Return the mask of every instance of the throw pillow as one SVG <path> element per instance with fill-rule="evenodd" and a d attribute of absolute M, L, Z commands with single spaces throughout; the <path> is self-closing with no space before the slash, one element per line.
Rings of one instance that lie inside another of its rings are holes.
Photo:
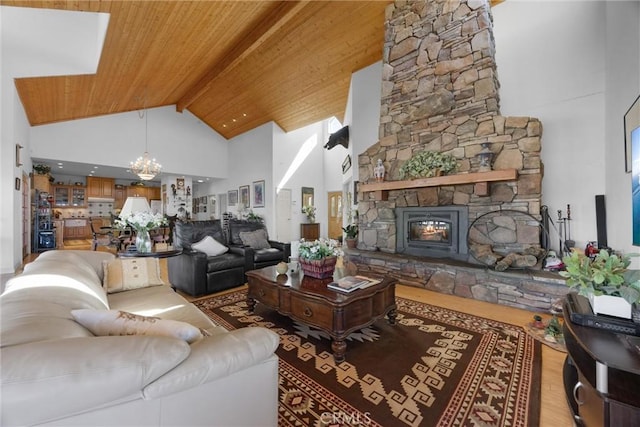
<path fill-rule="evenodd" d="M 158 258 L 134 258 L 126 259 L 121 258 L 103 262 L 104 277 L 103 286 L 108 293 L 113 293 L 153 286 L 157 286 L 165 284 L 161 277 L 159 262 Z"/>
<path fill-rule="evenodd" d="M 203 334 L 199 328 L 184 322 L 167 319 L 162 319 L 155 317 L 148 317 L 117 310 L 102 310 L 79 309 L 71 311 L 73 318 L 79 323 L 97 336 L 145 335 L 164 336 L 172 337 L 184 340 L 188 343 L 192 343 L 203 338 Z"/>
<path fill-rule="evenodd" d="M 267 249 L 271 247 L 268 241 L 268 237 L 267 233 L 265 229 L 258 229 L 258 230 L 247 232 L 240 232 L 239 236 L 243 243 L 243 245 L 248 246 L 254 249 Z"/>
<path fill-rule="evenodd" d="M 228 248 L 220 243 L 211 236 L 206 236 L 201 240 L 191 245 L 192 249 L 197 250 L 195 251 L 203 252 L 209 256 L 217 256 L 227 252 Z"/>

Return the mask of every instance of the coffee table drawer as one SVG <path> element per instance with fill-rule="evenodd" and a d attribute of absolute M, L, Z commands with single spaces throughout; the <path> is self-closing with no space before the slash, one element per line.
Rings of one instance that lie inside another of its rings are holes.
<path fill-rule="evenodd" d="M 248 296 L 254 298 L 264 304 L 273 308 L 279 308 L 279 293 L 277 287 L 273 286 L 266 285 L 259 283 L 253 283 L 249 289 Z"/>
<path fill-rule="evenodd" d="M 291 315 L 310 325 L 331 330 L 333 326 L 333 311 L 332 307 L 317 302 L 317 301 L 297 295 L 291 295 Z"/>

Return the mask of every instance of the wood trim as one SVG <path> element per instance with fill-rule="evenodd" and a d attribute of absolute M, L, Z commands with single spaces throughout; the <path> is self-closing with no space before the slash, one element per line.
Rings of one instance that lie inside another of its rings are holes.
<path fill-rule="evenodd" d="M 364 183 L 359 183 L 359 192 L 364 193 L 372 193 L 374 200 L 387 200 L 388 196 L 388 191 L 395 190 L 455 185 L 468 184 L 475 184 L 475 188 L 477 196 L 485 196 L 489 195 L 489 189 L 488 182 L 517 180 L 518 172 L 516 169 L 506 169 L 486 172 L 478 172 L 463 174 L 449 175 L 411 180 Z"/>

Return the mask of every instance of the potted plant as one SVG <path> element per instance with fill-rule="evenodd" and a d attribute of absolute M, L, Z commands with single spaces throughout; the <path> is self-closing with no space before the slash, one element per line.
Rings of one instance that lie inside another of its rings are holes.
<path fill-rule="evenodd" d="M 337 240 L 321 238 L 314 241 L 307 241 L 301 238 L 298 250 L 299 263 L 305 275 L 317 278 L 324 278 L 331 277 L 335 269 L 335 265 L 338 257 L 344 255 L 339 246 Z"/>
<path fill-rule="evenodd" d="M 50 173 L 51 167 L 45 164 L 37 164 L 33 166 L 33 170 L 39 175 L 46 175 Z"/>
<path fill-rule="evenodd" d="M 606 250 L 600 250 L 592 260 L 581 252 L 574 252 L 569 256 L 563 258 L 566 270 L 558 273 L 567 279 L 566 284 L 572 288 L 578 290 L 578 294 L 588 297 L 594 313 L 598 313 L 627 318 L 631 318 L 632 305 L 640 302 L 640 276 L 638 271 L 627 270 L 631 260 L 628 255 L 609 254 Z"/>
<path fill-rule="evenodd" d="M 355 248 L 357 243 L 358 228 L 358 224 L 350 224 L 345 227 L 342 228 L 346 235 L 346 243 L 348 248 Z"/>
<path fill-rule="evenodd" d="M 246 218 L 248 221 L 259 222 L 263 222 L 263 219 L 261 215 L 255 213 L 251 210 L 248 210 L 250 211 L 246 214 Z"/>
<path fill-rule="evenodd" d="M 414 155 L 402 165 L 399 171 L 400 178 L 407 177 L 411 179 L 420 178 L 426 178 L 436 176 L 443 174 L 449 174 L 457 169 L 457 160 L 452 155 L 434 151 L 422 151 Z"/>

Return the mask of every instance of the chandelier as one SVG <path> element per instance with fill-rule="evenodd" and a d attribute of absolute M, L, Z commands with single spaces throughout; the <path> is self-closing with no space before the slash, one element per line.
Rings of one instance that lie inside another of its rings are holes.
<path fill-rule="evenodd" d="M 137 158 L 135 162 L 130 162 L 130 169 L 135 174 L 143 181 L 147 181 L 152 179 L 161 172 L 162 166 L 157 162 L 155 158 L 150 158 L 148 151 L 148 117 L 146 108 L 143 113 L 145 120 L 145 151 L 143 156 Z"/>

